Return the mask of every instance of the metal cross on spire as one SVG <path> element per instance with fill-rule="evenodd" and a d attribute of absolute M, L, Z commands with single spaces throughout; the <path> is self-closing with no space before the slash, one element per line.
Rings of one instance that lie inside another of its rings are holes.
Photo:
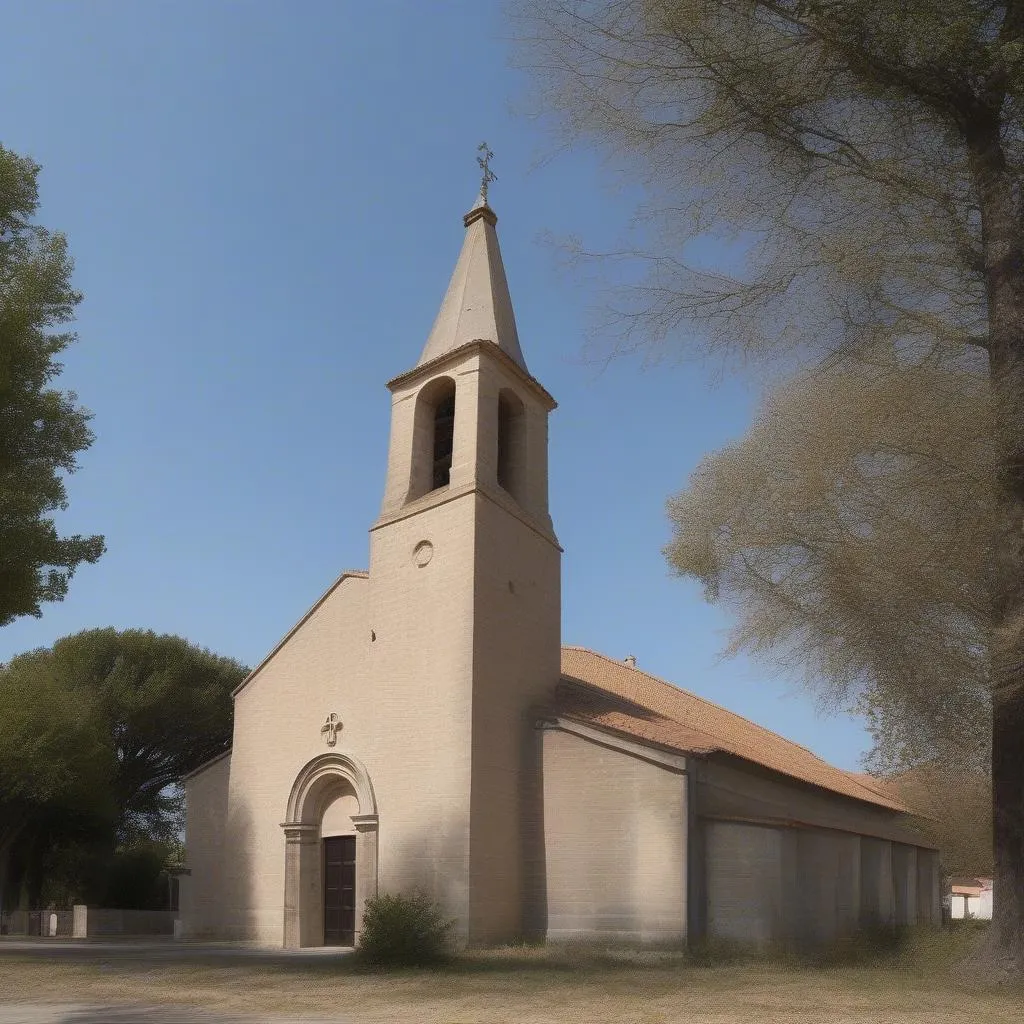
<path fill-rule="evenodd" d="M 482 142 L 478 147 L 478 151 L 484 154 L 477 157 L 477 162 L 482 171 L 481 195 L 485 203 L 487 202 L 488 188 L 490 182 L 497 180 L 497 176 L 490 170 L 489 162 L 494 156 L 493 152 L 489 149 L 486 142 Z"/>

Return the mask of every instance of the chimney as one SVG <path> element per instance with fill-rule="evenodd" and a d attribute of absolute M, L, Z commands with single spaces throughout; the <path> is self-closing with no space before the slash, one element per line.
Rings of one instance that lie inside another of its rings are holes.
<path fill-rule="evenodd" d="M 636 667 L 636 657 L 633 655 L 629 655 L 624 658 L 624 661 L 629 667 L 634 668 Z"/>

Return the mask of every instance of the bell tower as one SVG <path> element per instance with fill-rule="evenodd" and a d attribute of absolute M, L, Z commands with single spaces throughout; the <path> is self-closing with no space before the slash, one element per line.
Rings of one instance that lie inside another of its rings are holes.
<path fill-rule="evenodd" d="M 485 189 L 466 217 L 463 246 L 439 312 L 416 367 L 390 381 L 392 419 L 385 495 L 370 543 L 371 682 L 390 727 L 384 762 L 373 771 L 380 810 L 380 888 L 393 893 L 417 886 L 429 892 L 457 922 L 459 940 L 475 945 L 511 941 L 530 931 L 542 878 L 539 758 L 528 710 L 551 692 L 560 674 L 560 551 L 548 510 L 548 416 L 557 404 L 525 366 L 495 229 L 497 218 L 487 201 Z"/>

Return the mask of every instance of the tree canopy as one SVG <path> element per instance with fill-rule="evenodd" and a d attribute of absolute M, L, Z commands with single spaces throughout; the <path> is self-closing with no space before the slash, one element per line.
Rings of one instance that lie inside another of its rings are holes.
<path fill-rule="evenodd" d="M 93 712 L 108 741 L 117 765 L 113 791 L 123 832 L 153 834 L 167 814 L 166 790 L 183 776 L 231 746 L 232 691 L 248 672 L 245 666 L 192 645 L 180 637 L 140 630 L 99 629 L 85 631 L 59 640 L 49 652 L 27 656 L 47 662 L 52 673 L 66 685 L 89 694 Z M 7 667 L 15 675 L 21 667 L 16 657 Z"/>
<path fill-rule="evenodd" d="M 991 877 L 993 871 L 991 775 L 987 772 L 961 769 L 952 770 L 939 759 L 907 770 L 885 780 L 881 787 L 893 794 L 915 812 L 917 829 L 923 841 L 939 850 L 941 868 L 946 875 Z"/>
<path fill-rule="evenodd" d="M 81 296 L 70 284 L 73 267 L 65 237 L 32 223 L 38 207 L 37 164 L 0 146 L 0 627 L 23 615 L 40 616 L 40 604 L 65 598 L 73 571 L 83 562 L 96 562 L 105 549 L 102 536 L 60 536 L 50 513 L 67 508 L 66 488 L 61 474 L 75 471 L 77 455 L 90 446 L 94 438 L 87 425 L 91 415 L 77 404 L 77 395 L 48 386 L 63 368 L 54 358 L 75 340 L 75 334 L 58 329 L 72 320 Z"/>
<path fill-rule="evenodd" d="M 665 551 L 674 572 L 701 580 L 709 600 L 726 602 L 737 618 L 725 655 L 746 651 L 798 676 L 826 708 L 864 713 L 876 740 L 870 764 L 877 772 L 895 772 L 940 758 L 950 771 L 989 771 L 991 697 L 988 655 L 991 573 L 987 573 L 995 492 L 987 381 L 983 374 L 932 364 L 915 364 L 882 352 L 873 361 L 803 373 L 772 392 L 748 433 L 735 443 L 702 459 L 687 488 L 668 503 L 674 538 Z"/>
<path fill-rule="evenodd" d="M 0 666 L 0 829 L 0 873 L 3 869 L 3 835 L 7 836 L 8 863 L 24 863 L 16 855 L 45 835 L 49 846 L 57 850 L 67 838 L 86 832 L 110 850 L 174 840 L 181 826 L 179 779 L 231 745 L 232 691 L 249 671 L 237 662 L 192 645 L 180 637 L 139 630 L 96 629 L 63 638 L 52 647 L 23 654 Z"/>

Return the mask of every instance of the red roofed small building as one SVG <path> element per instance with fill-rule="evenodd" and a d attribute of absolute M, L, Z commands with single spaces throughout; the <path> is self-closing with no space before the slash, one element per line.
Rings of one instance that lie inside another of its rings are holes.
<path fill-rule="evenodd" d="M 953 877 L 950 881 L 950 916 L 954 919 L 967 919 L 992 920 L 993 878 Z"/>
<path fill-rule="evenodd" d="M 367 898 L 380 891 L 425 890 L 454 921 L 460 944 L 483 945 L 533 938 L 683 943 L 711 939 L 824 943 L 870 926 L 939 923 L 938 854 L 914 836 L 904 804 L 867 779 L 843 772 L 788 740 L 625 662 L 561 643 L 560 549 L 548 509 L 548 417 L 556 402 L 526 368 L 496 235 L 496 216 L 483 195 L 465 218 L 465 241 L 442 305 L 416 366 L 390 382 L 392 419 L 384 500 L 370 532 L 369 570 L 344 572 L 235 692 L 233 749 L 186 778 L 188 876 L 181 881 L 183 934 L 290 947 L 353 945 L 358 939 Z"/>

